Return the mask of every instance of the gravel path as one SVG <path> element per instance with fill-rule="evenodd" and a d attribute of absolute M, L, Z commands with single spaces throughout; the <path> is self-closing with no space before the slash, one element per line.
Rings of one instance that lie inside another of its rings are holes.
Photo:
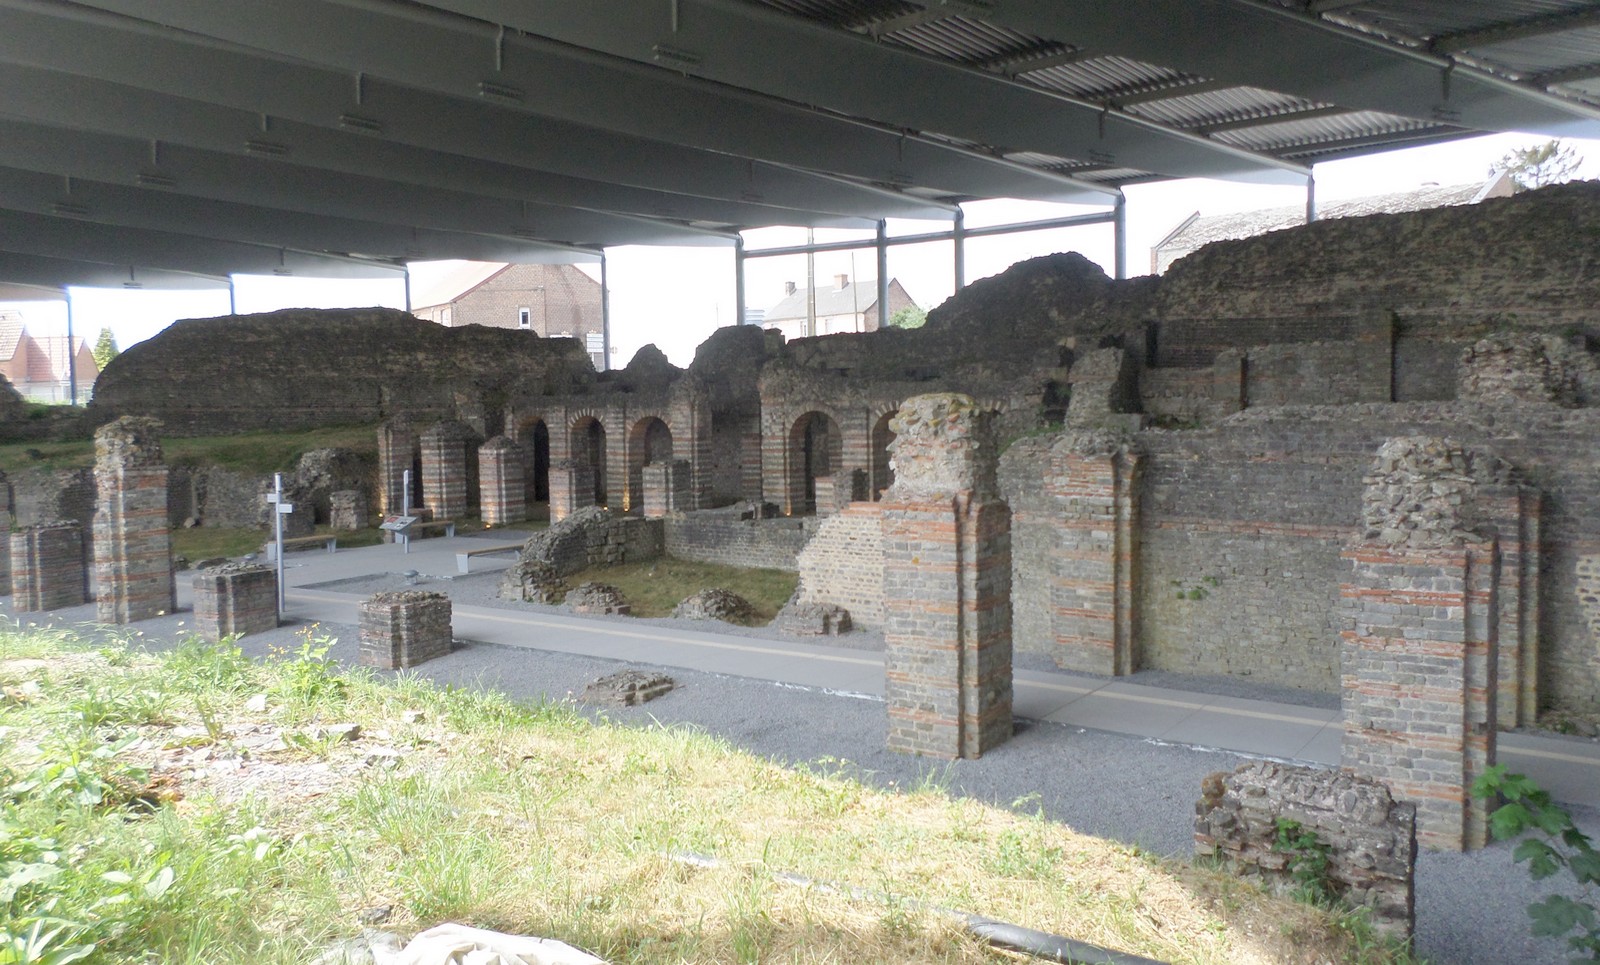
<path fill-rule="evenodd" d="M 784 763 L 825 762 L 880 787 L 902 787 L 930 780 L 957 794 L 1046 814 L 1083 832 L 1133 844 L 1162 855 L 1187 856 L 1191 851 L 1193 807 L 1203 775 L 1243 763 L 1240 755 L 1048 723 L 1019 721 L 1014 739 L 977 761 L 935 762 L 891 753 L 884 749 L 886 721 L 881 700 L 671 668 L 663 668 L 679 683 L 676 690 L 644 706 L 588 712 L 630 724 L 693 724 L 750 752 Z M 1512 864 L 1510 846 L 1497 844 L 1469 855 L 1423 852 L 1417 866 L 1417 951 L 1435 965 L 1513 965 L 1564 961 L 1561 943 L 1530 938 L 1524 906 L 1552 890 L 1530 882 L 1523 867 Z M 594 679 L 628 665 L 611 661 L 468 642 L 456 651 L 412 671 L 443 684 L 496 688 L 521 699 L 565 699 Z M 447 592 L 459 603 L 536 610 L 532 605 L 503 603 L 493 598 L 494 579 L 430 580 L 416 587 Z M 150 649 L 162 649 L 183 632 L 188 613 L 140 623 L 133 630 Z M 240 641 L 253 657 L 298 645 L 302 626 L 292 624 Z M 339 638 L 329 655 L 348 664 L 356 661 L 356 627 L 324 623 L 318 631 Z M 400 577 L 380 577 L 325 587 L 358 594 L 407 586 Z M 1575 816 L 1590 837 L 1600 837 L 1600 811 L 1577 809 Z M 1210 688 L 1277 700 L 1283 696 L 1213 679 Z M 63 624 L 87 624 L 95 618 L 92 605 L 59 613 Z M 858 647 L 881 647 L 881 638 L 857 633 L 847 642 Z M 771 636 L 765 630 L 732 630 L 754 636 Z"/>

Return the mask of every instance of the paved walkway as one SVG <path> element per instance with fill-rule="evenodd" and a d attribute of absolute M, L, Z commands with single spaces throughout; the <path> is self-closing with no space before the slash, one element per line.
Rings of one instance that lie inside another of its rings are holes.
<path fill-rule="evenodd" d="M 1337 710 L 1148 686 L 1123 680 L 1019 669 L 1015 674 L 1015 713 L 1021 717 L 1260 756 L 1320 764 L 1337 764 L 1341 729 Z M 453 608 L 455 636 L 485 643 L 697 670 L 874 696 L 883 694 L 883 664 L 878 652 L 773 639 L 461 604 Z M 412 570 L 435 579 L 457 576 L 457 553 L 485 545 L 481 537 L 417 540 L 408 554 L 395 545 L 290 554 L 286 562 L 287 607 L 294 618 L 356 624 L 356 606 L 366 595 L 311 586 L 339 580 Z M 1533 778 L 1561 801 L 1600 807 L 1600 745 L 1548 736 L 1502 733 L 1499 739 L 1500 762 Z M 513 560 L 510 555 L 472 559 L 473 573 L 507 568 Z M 180 605 L 188 606 L 188 580 L 180 580 Z"/>

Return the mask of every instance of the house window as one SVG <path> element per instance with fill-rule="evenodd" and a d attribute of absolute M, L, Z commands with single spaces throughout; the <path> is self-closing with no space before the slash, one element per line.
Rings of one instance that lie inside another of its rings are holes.
<path fill-rule="evenodd" d="M 531 329 L 531 313 L 530 309 L 526 307 L 521 307 L 518 314 L 519 322 L 518 328 L 522 329 Z"/>

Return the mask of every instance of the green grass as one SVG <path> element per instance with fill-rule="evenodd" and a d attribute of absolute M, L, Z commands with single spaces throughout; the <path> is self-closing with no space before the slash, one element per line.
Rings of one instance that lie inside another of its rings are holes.
<path fill-rule="evenodd" d="M 591 581 L 615 585 L 631 605 L 633 615 L 641 617 L 666 617 L 684 599 L 702 590 L 715 587 L 725 588 L 748 600 L 754 609 L 753 626 L 769 623 L 793 594 L 799 578 L 797 573 L 770 569 L 749 569 L 664 558 L 655 561 L 607 567 L 592 567 L 566 579 L 571 586 Z"/>
<path fill-rule="evenodd" d="M 255 664 L 232 646 L 191 642 L 160 658 L 110 645 L 93 651 L 67 634 L 0 631 L 0 962 L 71 961 L 74 948 L 103 963 L 302 963 L 360 929 L 364 909 L 392 907 L 386 927 L 405 936 L 446 920 L 568 941 L 619 965 L 671 962 L 787 962 L 976 963 L 1004 961 L 918 902 L 955 907 L 1170 962 L 1404 962 L 1382 946 L 1358 946 L 1325 910 L 1273 899 L 1232 878 L 1075 833 L 1061 823 L 946 795 L 937 767 L 920 786 L 890 793 L 862 785 L 846 761 L 786 769 L 689 727 L 632 728 L 591 720 L 564 704 L 521 705 L 493 692 L 442 690 L 406 674 L 388 681 L 331 666 L 326 641 L 309 632 L 299 646 Z M 780 870 L 841 883 L 887 899 L 795 888 L 778 880 Z M 366 735 L 352 742 L 308 736 L 308 724 L 357 721 Z M 716 856 L 716 867 L 691 867 L 671 857 L 686 850 Z M 35 959 L 7 955 L 31 935 L 45 939 Z"/>
<path fill-rule="evenodd" d="M 265 473 L 290 470 L 301 454 L 314 449 L 336 447 L 345 448 L 376 457 L 376 426 L 347 426 L 292 432 L 253 432 L 224 436 L 162 438 L 164 457 L 170 465 L 213 466 L 249 473 Z M 94 460 L 93 441 L 86 439 L 67 442 L 37 442 L 0 445 L 0 470 L 12 473 L 29 468 L 66 469 L 90 466 Z M 29 454 L 30 450 L 39 454 L 37 458 Z"/>

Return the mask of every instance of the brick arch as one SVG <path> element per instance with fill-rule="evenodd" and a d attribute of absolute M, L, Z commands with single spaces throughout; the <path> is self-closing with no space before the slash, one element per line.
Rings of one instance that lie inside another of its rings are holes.
<path fill-rule="evenodd" d="M 638 418 L 627 432 L 626 443 L 626 490 L 624 496 L 625 507 L 631 511 L 643 506 L 643 468 L 648 464 L 656 462 L 669 462 L 673 460 L 676 441 L 670 422 L 663 414 L 649 413 Z"/>
<path fill-rule="evenodd" d="M 605 506 L 608 502 L 606 451 L 607 446 L 606 429 L 598 413 L 583 413 L 573 416 L 568 427 L 568 446 L 569 458 L 581 468 L 592 471 L 594 505 Z"/>
<path fill-rule="evenodd" d="M 843 424 L 836 415 L 822 408 L 813 408 L 804 412 L 791 423 L 786 438 L 786 467 L 787 511 L 792 515 L 810 515 L 816 512 L 816 478 L 845 470 Z"/>
<path fill-rule="evenodd" d="M 526 498 L 530 505 L 534 503 L 549 503 L 549 481 L 551 461 L 551 439 L 547 420 L 543 413 L 531 415 L 520 415 L 515 421 L 513 438 L 518 441 L 523 451 Z"/>

